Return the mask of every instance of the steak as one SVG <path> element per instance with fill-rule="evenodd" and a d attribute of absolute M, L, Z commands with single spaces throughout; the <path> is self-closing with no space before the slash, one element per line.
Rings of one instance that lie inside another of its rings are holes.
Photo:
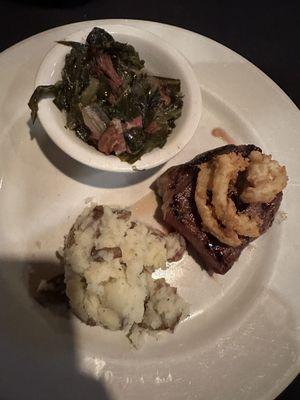
<path fill-rule="evenodd" d="M 247 237 L 241 237 L 242 244 L 237 247 L 232 247 L 218 241 L 218 239 L 202 229 L 202 222 L 194 198 L 197 177 L 199 169 L 198 165 L 208 162 L 217 155 L 226 154 L 233 152 L 239 153 L 244 157 L 248 157 L 253 150 L 260 151 L 262 150 L 254 145 L 227 145 L 206 152 L 199 155 L 187 163 L 176 166 L 170 168 L 154 182 L 153 188 L 162 199 L 162 208 L 163 218 L 166 223 L 178 232 L 183 235 L 194 248 L 198 254 L 200 263 L 210 274 L 214 272 L 221 274 L 225 274 L 239 257 L 243 249 L 254 239 Z M 262 221 L 260 232 L 261 235 L 271 226 L 282 199 L 282 191 L 269 203 L 260 203 L 248 205 L 236 202 L 236 206 L 238 211 L 247 209 L 249 214 L 258 216 Z"/>

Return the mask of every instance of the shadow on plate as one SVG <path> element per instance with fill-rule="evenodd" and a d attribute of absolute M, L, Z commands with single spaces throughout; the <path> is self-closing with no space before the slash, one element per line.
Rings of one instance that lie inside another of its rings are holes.
<path fill-rule="evenodd" d="M 0 279 L 1 301 L 0 318 L 1 326 L 6 328 L 1 330 L 0 350 L 5 366 L 1 372 L 0 390 L 7 398 L 18 399 L 37 399 L 80 400 L 85 398 L 91 400 L 112 400 L 111 396 L 107 392 L 104 383 L 101 379 L 101 373 L 93 376 L 87 375 L 78 368 L 78 350 L 76 349 L 75 336 L 72 325 L 72 320 L 68 315 L 69 311 L 66 306 L 64 317 L 56 315 L 38 304 L 31 298 L 31 292 L 41 277 L 45 278 L 56 272 L 59 266 L 50 260 L 28 260 L 0 259 Z M 27 274 L 31 269 L 31 276 Z"/>
<path fill-rule="evenodd" d="M 146 171 L 137 171 L 133 173 L 122 173 L 102 171 L 86 166 L 73 159 L 61 150 L 49 137 L 38 120 L 36 120 L 34 126 L 30 119 L 27 123 L 29 128 L 31 139 L 36 141 L 41 150 L 48 160 L 63 174 L 80 183 L 98 188 L 105 188 L 109 189 L 116 188 L 120 188 L 135 185 L 149 178 L 161 169 L 163 165 L 151 169 Z"/>

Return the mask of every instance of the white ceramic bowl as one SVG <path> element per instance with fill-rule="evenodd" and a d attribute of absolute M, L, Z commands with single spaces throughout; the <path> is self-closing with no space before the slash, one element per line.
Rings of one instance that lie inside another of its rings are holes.
<path fill-rule="evenodd" d="M 116 40 L 132 44 L 139 53 L 141 58 L 145 60 L 145 66 L 148 72 L 155 75 L 181 79 L 181 90 L 184 96 L 184 102 L 182 115 L 176 122 L 176 127 L 169 136 L 166 145 L 161 149 L 156 149 L 144 155 L 133 165 L 120 161 L 117 157 L 112 155 L 108 156 L 101 153 L 78 138 L 74 132 L 65 128 L 66 120 L 65 114 L 59 111 L 50 98 L 42 99 L 39 104 L 39 118 L 45 130 L 55 143 L 68 155 L 86 165 L 99 169 L 120 172 L 149 169 L 164 163 L 176 155 L 191 139 L 196 129 L 200 119 L 202 107 L 201 93 L 197 79 L 191 66 L 181 53 L 161 38 L 149 32 L 139 29 L 124 25 L 102 24 L 101 27 L 109 32 Z M 64 65 L 65 55 L 70 51 L 69 47 L 57 44 L 45 57 L 40 67 L 36 78 L 35 86 L 53 84 L 61 78 L 61 71 Z M 61 40 L 70 40 L 83 42 L 93 26 L 77 32 L 67 37 L 62 37 Z"/>

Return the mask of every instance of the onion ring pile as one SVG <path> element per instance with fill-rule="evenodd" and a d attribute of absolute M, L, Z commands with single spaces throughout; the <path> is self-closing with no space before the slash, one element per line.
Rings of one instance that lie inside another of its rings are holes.
<path fill-rule="evenodd" d="M 278 162 L 272 159 L 271 155 L 265 155 L 257 151 L 252 151 L 249 156 L 250 162 L 247 172 L 247 180 L 249 184 L 241 194 L 241 200 L 246 203 L 258 203 L 260 202 L 267 203 L 273 200 L 276 195 L 286 187 L 288 179 L 285 166 L 280 166 Z"/>
<path fill-rule="evenodd" d="M 240 172 L 246 171 L 247 181 L 246 185 L 240 197 L 242 201 L 246 203 L 269 202 L 286 186 L 287 178 L 285 167 L 281 167 L 276 161 L 271 160 L 271 156 L 264 155 L 257 151 L 250 152 L 249 158 L 245 158 L 240 154 L 234 152 L 217 156 L 209 162 L 199 165 L 199 170 L 195 193 L 195 200 L 197 208 L 202 220 L 203 229 L 215 236 L 219 241 L 233 247 L 236 247 L 242 244 L 241 240 L 238 236 L 245 236 L 255 238 L 260 235 L 261 220 L 257 217 L 248 215 L 247 210 L 240 212 L 237 211 L 234 201 L 230 198 L 230 189 L 235 183 Z M 208 193 L 211 192 L 211 200 Z"/>

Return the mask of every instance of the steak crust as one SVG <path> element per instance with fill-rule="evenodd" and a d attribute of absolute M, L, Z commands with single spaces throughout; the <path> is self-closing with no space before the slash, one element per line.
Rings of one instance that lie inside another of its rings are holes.
<path fill-rule="evenodd" d="M 154 182 L 153 188 L 162 199 L 162 208 L 163 218 L 166 223 L 178 232 L 183 235 L 194 248 L 198 254 L 200 263 L 209 273 L 214 273 L 225 274 L 239 257 L 243 249 L 254 239 L 247 237 L 241 237 L 242 244 L 237 247 L 232 247 L 220 242 L 213 236 L 202 229 L 202 222 L 195 203 L 194 196 L 199 164 L 208 162 L 214 157 L 218 155 L 234 152 L 246 157 L 254 150 L 262 152 L 260 148 L 252 144 L 248 145 L 227 145 L 208 151 L 197 156 L 187 163 L 176 166 L 170 168 Z M 271 226 L 282 199 L 282 191 L 269 203 L 261 203 L 247 206 L 248 212 L 259 217 L 263 221 L 260 230 L 261 235 Z M 245 205 L 236 203 L 238 211 L 242 206 L 245 210 Z"/>

